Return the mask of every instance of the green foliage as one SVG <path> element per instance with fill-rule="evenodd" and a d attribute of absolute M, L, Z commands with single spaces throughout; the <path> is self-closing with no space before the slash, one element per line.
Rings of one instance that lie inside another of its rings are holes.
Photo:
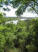
<path fill-rule="evenodd" d="M 0 52 L 5 52 L 5 51 L 8 51 L 8 49 L 11 49 L 11 48 L 19 48 L 21 50 L 21 52 L 38 52 L 38 18 L 37 19 L 32 19 L 32 20 L 25 20 L 25 21 L 20 21 L 17 23 L 17 25 L 14 24 L 12 23 L 8 24 L 5 23 L 7 21 L 4 21 L 6 19 L 7 20 L 8 18 L 7 19 L 0 14 L 1 17 L 0 17 L 0 19 L 3 19 L 4 18 L 4 20 L 0 20 L 1 22 L 0 22 Z M 3 21 L 4 21 L 4 22 Z"/>
<path fill-rule="evenodd" d="M 5 22 L 5 20 L 3 14 L 4 13 L 0 13 L 0 24 Z"/>
<path fill-rule="evenodd" d="M 18 16 L 23 14 L 23 11 L 24 13 L 26 9 L 29 5 L 32 9 L 33 10 L 38 14 L 37 10 L 38 11 L 37 9 L 36 11 L 36 5 L 38 8 L 38 1 L 36 0 L 14 0 L 10 2 L 12 3 L 14 8 L 18 7 L 17 12 L 16 10 L 16 15 L 18 15 Z"/>
<path fill-rule="evenodd" d="M 6 42 L 5 39 L 4 35 L 0 34 L 0 52 L 3 52 L 4 51 L 5 43 Z"/>
<path fill-rule="evenodd" d="M 23 14 L 28 7 L 29 5 L 31 7 L 29 11 L 36 11 L 34 12 L 38 14 L 38 0 L 10 0 L 8 3 L 8 0 L 0 0 L 0 3 L 5 3 L 5 5 L 9 5 L 9 3 L 13 5 L 12 6 L 15 8 L 18 8 L 16 12 L 16 15 L 19 16 Z M 9 11 L 8 7 L 7 9 L 3 8 L 4 10 L 8 10 Z M 1 8 L 1 4 L 0 6 Z"/>
<path fill-rule="evenodd" d="M 27 45 L 26 47 L 28 50 L 28 52 L 34 52 L 36 49 L 37 48 L 33 45 Z"/>

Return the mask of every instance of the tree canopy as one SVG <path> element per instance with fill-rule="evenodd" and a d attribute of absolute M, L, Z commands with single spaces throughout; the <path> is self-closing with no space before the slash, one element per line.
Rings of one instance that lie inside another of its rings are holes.
<path fill-rule="evenodd" d="M 35 11 L 38 15 L 38 0 L 0 0 L 0 3 L 5 3 L 5 5 L 10 5 L 11 7 L 10 3 L 11 5 L 12 3 L 12 7 L 17 8 L 18 8 L 16 12 L 16 15 L 20 16 L 21 15 L 22 15 L 24 11 L 25 13 L 25 11 L 30 5 L 30 10 L 33 11 Z"/>
<path fill-rule="evenodd" d="M 19 21 L 16 25 L 12 23 L 6 23 L 8 24 L 4 23 L 7 22 L 3 19 L 6 18 L 2 16 L 4 15 L 0 14 L 0 52 L 8 52 L 9 49 L 13 49 L 18 48 L 20 50 L 18 51 L 25 52 L 38 52 L 38 18 L 36 19 L 34 19 L 22 21 L 19 20 Z M 7 17 L 7 19 L 8 19 L 8 18 Z"/>

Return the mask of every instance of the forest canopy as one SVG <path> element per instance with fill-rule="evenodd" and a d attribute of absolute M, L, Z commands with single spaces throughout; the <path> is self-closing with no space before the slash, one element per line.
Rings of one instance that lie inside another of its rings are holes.
<path fill-rule="evenodd" d="M 1 18 L 0 16 L 0 52 L 9 52 L 10 49 L 15 49 L 16 48 L 17 49 L 18 47 L 19 51 L 17 52 L 21 51 L 19 52 L 38 52 L 38 18 L 33 19 L 29 20 L 22 21 L 18 20 L 20 21 L 16 24 L 18 25 L 12 24 L 14 23 L 9 23 L 5 24 L 6 21 L 2 19 L 6 18 L 2 16 L 4 15 L 2 15 L 0 13 Z"/>
<path fill-rule="evenodd" d="M 28 19 L 28 20 L 26 19 L 26 20 L 21 21 L 20 19 L 18 19 L 18 17 L 17 18 L 18 20 L 17 24 L 13 24 L 13 22 L 10 22 L 10 23 L 5 23 L 9 21 L 13 21 L 14 19 L 10 17 L 10 18 L 8 18 L 3 15 L 3 13 L 0 13 L 0 52 L 38 52 L 38 18 L 34 18 L 34 19 Z M 31 11 L 33 11 L 38 14 L 38 0 L 0 0 L 0 8 L 2 8 L 4 11 L 10 11 L 10 9 L 9 8 L 3 8 L 3 5 L 6 5 L 6 6 L 10 5 L 11 7 L 13 7 L 13 8 L 19 8 L 16 10 L 16 14 L 17 16 L 21 16 L 29 6 Z M 12 5 L 12 6 L 11 6 Z M 11 15 L 11 14 L 10 15 Z M 16 20 L 16 19 L 15 19 Z"/>

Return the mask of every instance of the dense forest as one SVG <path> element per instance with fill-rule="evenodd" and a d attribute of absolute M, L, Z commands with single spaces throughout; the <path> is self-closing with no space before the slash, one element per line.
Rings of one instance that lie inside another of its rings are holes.
<path fill-rule="evenodd" d="M 7 14 L 3 13 L 3 10 L 1 14 L 1 9 L 8 12 L 9 11 L 11 10 L 6 6 L 10 6 L 14 8 L 17 8 L 16 13 L 15 11 L 16 16 L 20 16 L 25 12 L 28 7 L 29 9 L 28 11 L 31 12 L 29 11 L 33 12 L 34 15 L 34 13 L 38 15 L 38 0 L 0 0 L 0 9 L 1 7 L 0 12 L 0 52 L 38 52 L 38 17 L 34 18 L 35 19 L 30 19 L 22 20 L 18 19 L 21 17 L 17 18 L 19 17 L 15 18 L 9 17 L 11 18 L 3 16 L 6 15 Z M 15 20 L 18 20 L 17 24 L 11 23 L 13 22 L 7 23 L 6 22 Z M 3 7 L 4 5 L 8 8 Z M 31 8 L 29 8 L 29 7 L 30 7 Z M 26 12 L 26 14 L 27 14 L 27 13 Z M 10 15 L 11 15 L 11 14 L 10 13 Z M 26 16 L 25 15 L 25 17 L 26 17 Z M 4 14 L 4 15 L 3 15 L 3 14 Z"/>
<path fill-rule="evenodd" d="M 0 52 L 34 52 L 38 52 L 38 18 L 33 19 L 29 20 L 25 20 L 23 21 L 19 20 L 19 21 L 16 25 L 12 23 L 6 23 L 8 24 L 4 23 L 7 21 L 3 18 L 5 18 L 1 13 L 0 15 Z M 12 49 L 11 51 L 9 50 Z M 16 51 L 14 51 L 14 50 L 15 50 Z"/>

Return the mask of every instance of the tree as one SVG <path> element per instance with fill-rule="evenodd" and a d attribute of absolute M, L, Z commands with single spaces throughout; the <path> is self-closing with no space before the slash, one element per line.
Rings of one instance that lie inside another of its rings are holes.
<path fill-rule="evenodd" d="M 0 52 L 5 52 L 9 50 L 11 48 L 18 48 L 22 51 L 20 52 L 38 52 L 38 18 L 36 19 L 29 20 L 21 21 L 20 21 L 16 24 L 18 25 L 12 24 L 14 23 L 6 24 L 5 23 L 3 24 L 2 20 L 0 20 L 1 21 L 0 24 Z M 0 14 L 1 18 L 0 16 L 0 19 L 5 19 L 4 18 L 2 15 L 3 14 Z"/>
<path fill-rule="evenodd" d="M 0 52 L 4 52 L 5 42 L 6 42 L 5 39 L 4 35 L 0 34 Z"/>
<path fill-rule="evenodd" d="M 13 1 L 10 0 L 10 3 L 9 0 L 2 0 L 4 1 L 0 0 L 0 2 L 4 2 L 6 4 L 4 5 L 9 5 L 9 3 L 13 5 L 14 8 L 18 8 L 16 12 L 16 15 L 20 16 L 20 15 L 24 14 L 22 13 L 25 12 L 25 11 L 29 5 L 31 8 L 30 10 L 32 10 L 36 12 L 38 15 L 38 0 L 11 0 Z"/>
<path fill-rule="evenodd" d="M 0 24 L 4 24 L 5 22 L 6 21 L 4 15 L 3 17 L 3 13 L 0 13 Z"/>
<path fill-rule="evenodd" d="M 36 51 L 34 52 L 38 52 L 38 19 L 35 20 L 34 29 L 35 34 L 34 37 L 34 42 L 33 42 L 36 48 Z"/>
<path fill-rule="evenodd" d="M 5 52 L 8 51 L 8 48 L 11 48 L 12 47 L 13 48 L 14 47 L 14 43 L 13 42 L 14 39 L 16 39 L 16 36 L 14 35 L 14 32 L 13 32 L 13 24 L 5 24 L 4 22 L 6 21 L 2 20 L 5 19 L 2 14 L 0 14 L 0 20 L 1 22 L 0 22 L 0 52 Z M 10 26 L 8 27 L 8 26 Z M 4 22 L 3 21 L 4 21 Z M 4 24 L 3 23 L 4 23 Z"/>

